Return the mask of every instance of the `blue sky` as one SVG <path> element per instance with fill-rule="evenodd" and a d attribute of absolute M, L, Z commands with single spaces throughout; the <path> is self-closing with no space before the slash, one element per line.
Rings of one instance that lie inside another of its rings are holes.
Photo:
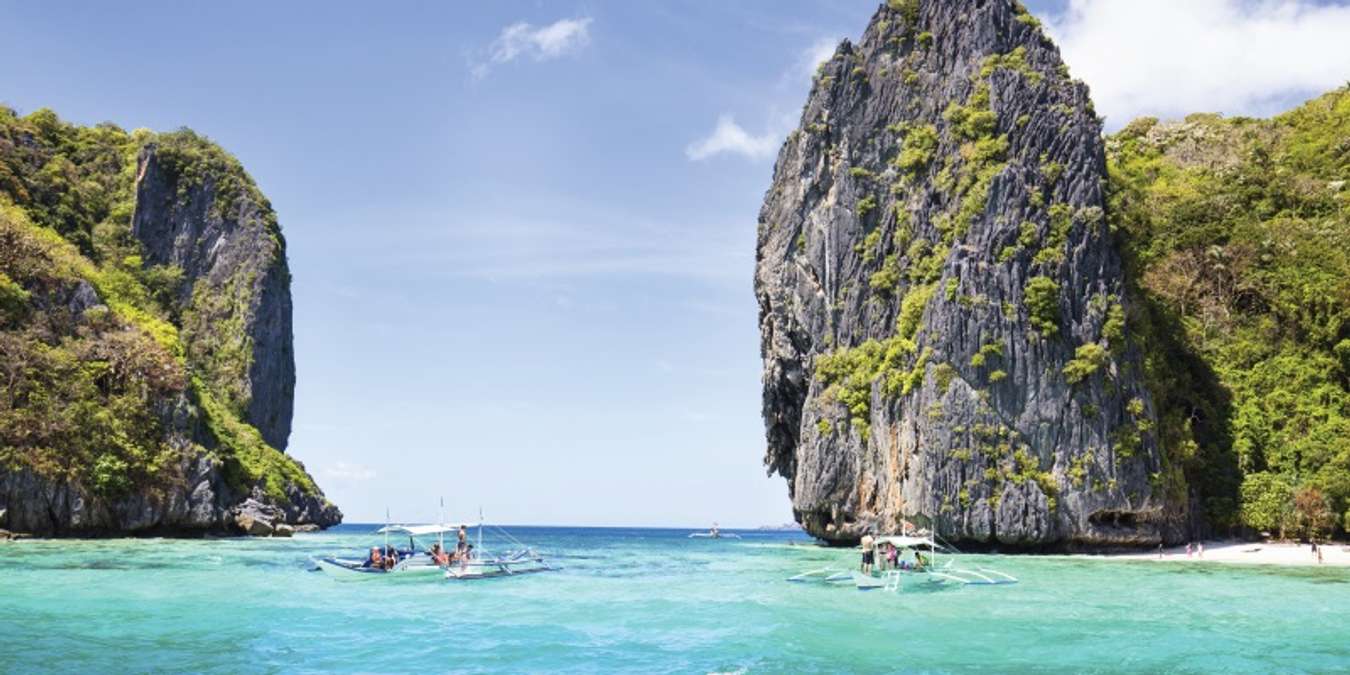
<path fill-rule="evenodd" d="M 764 477 L 756 303 L 751 288 L 756 217 L 781 137 L 796 121 L 816 62 L 838 38 L 858 35 L 877 6 L 867 1 L 592 2 L 409 3 L 395 8 L 361 3 L 0 3 L 8 23 L 0 52 L 0 100 L 24 113 L 46 105 L 70 121 L 166 130 L 189 125 L 237 155 L 273 202 L 287 236 L 294 283 L 298 386 L 291 454 L 303 460 L 352 521 L 433 519 L 441 495 L 452 513 L 484 511 L 497 522 L 612 525 L 753 525 L 790 521 L 785 482 Z M 1343 82 L 1350 70 L 1340 38 L 1350 27 L 1344 3 L 1163 2 L 1114 2 L 1029 3 L 1061 41 L 1074 73 L 1091 84 L 1111 127 L 1142 113 L 1174 116 L 1193 109 L 1264 115 Z M 1169 58 L 1190 65 L 1167 79 L 1156 76 Z"/>

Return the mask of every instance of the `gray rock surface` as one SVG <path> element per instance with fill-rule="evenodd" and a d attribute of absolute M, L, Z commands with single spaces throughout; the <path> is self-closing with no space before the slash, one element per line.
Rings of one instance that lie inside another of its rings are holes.
<path fill-rule="evenodd" d="M 880 7 L 859 43 L 843 42 L 819 71 L 797 129 L 783 144 L 759 220 L 755 288 L 760 307 L 768 469 L 787 478 L 796 519 L 812 534 L 835 543 L 851 543 L 869 529 L 895 533 L 907 522 L 967 544 L 1029 548 L 1140 546 L 1175 537 L 1179 515 L 1150 477 L 1161 470 L 1151 399 L 1142 385 L 1138 352 L 1108 320 L 1124 306 L 1121 264 L 1103 218 L 1105 167 L 1101 130 L 1084 85 L 1068 78 L 1056 48 L 1019 6 L 1009 0 L 925 0 Z M 1085 344 L 1087 373 L 1077 382 L 1064 371 Z M 1041 309 L 1029 284 L 1051 288 Z M 902 328 L 901 308 L 914 314 Z"/>
<path fill-rule="evenodd" d="M 222 186 L 227 180 L 248 181 L 235 166 L 219 166 L 225 159 L 198 160 L 189 165 L 163 161 L 160 147 L 152 143 L 140 152 L 136 183 L 136 206 L 132 223 L 133 233 L 142 244 L 147 265 L 174 265 L 183 270 L 184 279 L 179 296 L 179 311 L 184 315 L 184 338 L 192 358 L 214 365 L 204 371 L 212 386 L 248 412 L 245 419 L 259 430 L 267 444 L 285 451 L 292 425 L 295 379 L 290 278 L 283 241 L 271 207 L 251 183 Z M 243 344 L 222 343 L 214 338 L 222 326 L 231 326 Z"/>
<path fill-rule="evenodd" d="M 341 523 L 342 513 L 320 495 L 307 495 L 296 489 L 290 490 L 288 502 L 277 504 L 266 498 L 260 490 L 255 489 L 252 495 L 239 495 L 226 480 L 223 465 L 209 455 L 185 452 L 172 472 L 167 489 L 135 493 L 116 500 L 94 498 L 83 486 L 76 483 L 44 479 L 28 469 L 0 472 L 0 504 L 5 505 L 7 529 L 46 536 L 68 534 L 92 535 L 126 533 L 179 535 L 209 532 L 254 534 L 254 530 L 266 527 L 269 536 L 276 523 L 305 524 L 317 529 Z M 250 520 L 241 523 L 241 514 Z"/>
<path fill-rule="evenodd" d="M 132 230 L 142 247 L 145 266 L 177 266 L 183 273 L 172 313 L 186 347 L 186 369 L 202 378 L 209 391 L 257 428 L 266 442 L 280 450 L 286 446 L 291 426 L 295 377 L 291 324 L 291 300 L 284 242 L 271 207 L 237 162 L 215 146 L 189 132 L 176 132 L 145 145 L 138 158 Z M 177 451 L 177 460 L 154 485 L 138 485 L 127 494 L 99 495 L 88 486 L 55 472 L 40 475 L 23 465 L 0 466 L 0 512 L 7 530 L 44 536 L 55 535 L 250 533 L 272 535 L 280 524 L 318 529 L 340 523 L 343 514 L 318 491 L 287 484 L 283 497 L 229 479 L 231 468 L 221 461 L 220 442 L 207 423 L 194 387 L 148 402 L 165 431 L 164 444 Z M 104 305 L 96 289 L 85 280 L 33 295 L 35 304 L 59 307 L 75 318 Z"/>

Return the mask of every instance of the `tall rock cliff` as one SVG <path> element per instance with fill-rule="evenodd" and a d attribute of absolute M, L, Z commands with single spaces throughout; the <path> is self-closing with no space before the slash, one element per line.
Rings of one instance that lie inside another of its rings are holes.
<path fill-rule="evenodd" d="M 866 531 L 897 532 L 908 522 L 962 542 L 1031 548 L 1152 544 L 1176 536 L 1186 500 L 1174 498 L 1176 472 L 1164 466 L 1155 436 L 1153 403 L 1141 380 L 1140 355 L 1128 337 L 1121 263 L 1104 218 L 1105 163 L 1101 128 L 1083 84 L 1070 80 L 1056 48 L 1019 4 L 1008 0 L 893 0 L 878 10 L 858 44 L 845 41 L 819 70 L 800 121 L 780 152 L 759 221 L 755 288 L 760 307 L 768 468 L 787 479 L 796 517 L 810 533 L 838 544 L 853 541 Z"/>
<path fill-rule="evenodd" d="M 269 203 L 236 160 L 212 143 L 186 130 L 166 134 L 69 125 L 44 109 L 23 117 L 0 107 L 0 380 L 0 528 L 37 534 L 268 532 L 288 526 L 329 526 L 342 518 L 298 462 L 283 453 L 290 431 L 295 377 L 291 330 L 291 302 L 284 241 Z"/>
<path fill-rule="evenodd" d="M 200 365 L 205 379 L 232 404 L 245 412 L 245 420 L 257 428 L 268 445 L 280 450 L 286 449 L 291 429 L 295 375 L 292 341 L 290 279 L 282 236 L 272 208 L 232 157 L 209 145 L 186 142 L 150 142 L 138 156 L 132 232 L 142 245 L 146 265 L 171 266 L 183 270 L 183 282 L 173 295 L 172 310 L 183 318 L 184 339 L 190 358 Z"/>

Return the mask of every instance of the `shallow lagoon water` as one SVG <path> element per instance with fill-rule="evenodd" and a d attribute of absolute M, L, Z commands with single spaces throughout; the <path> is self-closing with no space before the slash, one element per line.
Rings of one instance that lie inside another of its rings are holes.
<path fill-rule="evenodd" d="M 512 528 L 563 568 L 560 572 L 472 582 L 394 576 L 343 580 L 312 569 L 311 557 L 336 552 L 354 553 L 374 542 L 371 526 L 346 525 L 329 532 L 280 539 L 37 541 L 0 544 L 0 632 L 10 648 L 0 670 L 97 672 L 520 671 L 748 672 L 901 671 L 1249 671 L 1350 671 L 1350 570 L 1087 559 L 1078 557 L 968 556 L 963 562 L 997 567 L 1022 579 L 1019 585 L 897 593 L 789 584 L 784 577 L 816 567 L 856 565 L 855 552 L 814 547 L 800 534 L 742 531 L 743 540 L 688 540 L 688 530 L 580 528 Z"/>

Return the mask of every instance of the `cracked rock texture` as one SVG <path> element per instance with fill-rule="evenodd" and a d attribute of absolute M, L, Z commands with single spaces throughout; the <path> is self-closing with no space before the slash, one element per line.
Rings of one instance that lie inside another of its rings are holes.
<path fill-rule="evenodd" d="M 0 390 L 0 528 L 43 536 L 234 533 L 281 536 L 340 523 L 343 514 L 327 499 L 300 462 L 284 453 L 291 430 L 295 381 L 290 283 L 284 239 L 270 204 L 237 161 L 217 145 L 187 130 L 158 135 L 144 130 L 128 133 L 110 124 L 88 129 L 67 124 L 45 109 L 24 117 L 0 106 L 0 369 L 7 386 Z"/>
<path fill-rule="evenodd" d="M 193 182 L 186 173 L 191 167 L 163 161 L 156 145 L 150 144 L 140 152 L 136 183 L 136 208 L 132 223 L 133 234 L 141 242 L 147 265 L 175 265 L 183 270 L 185 279 L 176 308 L 185 316 L 185 341 L 190 354 L 199 362 L 214 364 L 222 361 L 221 355 L 236 347 L 245 353 L 237 373 L 230 372 L 231 362 L 206 369 L 210 383 L 247 411 L 246 421 L 256 427 L 270 446 L 285 451 L 292 424 L 295 378 L 290 277 L 280 232 L 269 204 L 256 191 L 242 190 L 222 200 L 220 178 Z M 221 326 L 229 326 L 233 334 L 223 341 L 215 339 Z"/>
<path fill-rule="evenodd" d="M 1184 507 L 1164 497 L 1152 399 L 1141 383 L 1140 355 L 1111 320 L 1125 305 L 1121 263 L 1103 218 L 1106 171 L 1100 127 L 1085 85 L 1069 79 L 1057 49 L 1019 5 L 1008 0 L 926 0 L 882 5 L 857 43 L 845 41 L 819 70 L 797 128 L 783 144 L 759 219 L 755 291 L 759 303 L 768 469 L 787 479 L 796 519 L 812 534 L 837 544 L 854 543 L 865 531 L 898 532 L 907 524 L 932 528 L 952 542 L 1026 549 L 1143 546 L 1177 538 Z"/>

